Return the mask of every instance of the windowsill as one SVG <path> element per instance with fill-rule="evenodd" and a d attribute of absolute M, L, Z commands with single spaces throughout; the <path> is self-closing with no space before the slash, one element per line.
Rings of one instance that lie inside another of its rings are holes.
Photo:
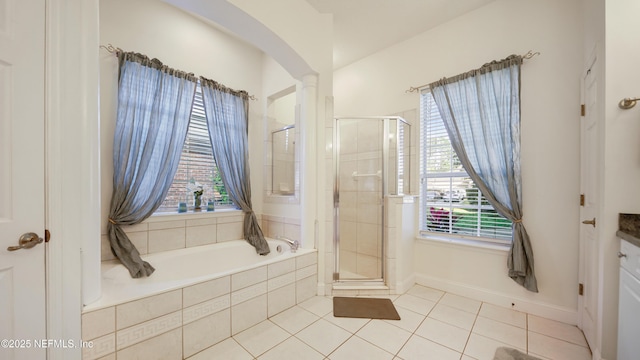
<path fill-rule="evenodd" d="M 458 246 L 468 247 L 499 251 L 506 252 L 510 251 L 510 244 L 503 244 L 481 239 L 474 239 L 452 236 L 447 236 L 428 234 L 420 234 L 415 238 L 420 241 L 431 242 L 443 244 L 448 244 Z"/>
<path fill-rule="evenodd" d="M 214 211 L 207 211 L 205 210 L 197 212 L 191 211 L 192 210 L 182 213 L 175 213 L 171 212 L 161 213 L 155 213 L 145 220 L 144 222 L 150 223 L 153 222 L 160 222 L 176 220 L 183 220 L 200 219 L 211 218 L 224 217 L 242 215 L 244 211 L 233 208 L 223 208 L 221 209 L 217 209 Z"/>

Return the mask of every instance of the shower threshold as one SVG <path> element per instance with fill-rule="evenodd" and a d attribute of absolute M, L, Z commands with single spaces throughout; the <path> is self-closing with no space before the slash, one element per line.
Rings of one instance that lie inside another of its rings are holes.
<path fill-rule="evenodd" d="M 375 281 L 349 280 L 339 280 L 333 283 L 333 289 L 336 290 L 389 290 L 388 286 L 384 284 L 382 280 Z"/>

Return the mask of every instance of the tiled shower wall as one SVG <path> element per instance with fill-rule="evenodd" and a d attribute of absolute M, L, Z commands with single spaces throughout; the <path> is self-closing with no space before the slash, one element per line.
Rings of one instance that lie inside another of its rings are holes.
<path fill-rule="evenodd" d="M 183 359 L 195 354 L 270 317 L 314 296 L 317 288 L 317 253 L 313 252 L 265 266 L 137 300 L 82 314 L 82 340 L 93 342 L 93 347 L 83 349 L 83 360 L 106 359 Z"/>
<path fill-rule="evenodd" d="M 277 238 L 279 236 L 284 236 L 290 239 L 302 242 L 301 235 L 301 230 L 300 219 L 293 219 L 284 217 L 267 215 L 262 215 L 262 229 L 265 236 L 273 238 Z"/>

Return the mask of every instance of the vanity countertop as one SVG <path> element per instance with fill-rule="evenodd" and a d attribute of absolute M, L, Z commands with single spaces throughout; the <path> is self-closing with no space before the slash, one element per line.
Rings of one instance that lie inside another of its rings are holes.
<path fill-rule="evenodd" d="M 636 246 L 640 247 L 640 214 L 627 214 L 619 213 L 619 230 L 615 233 L 619 238 L 623 239 Z"/>

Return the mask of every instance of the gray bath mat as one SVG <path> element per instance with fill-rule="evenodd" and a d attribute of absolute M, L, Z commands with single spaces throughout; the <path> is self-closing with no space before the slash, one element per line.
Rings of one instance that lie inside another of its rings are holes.
<path fill-rule="evenodd" d="M 494 360 L 542 360 L 538 358 L 531 356 L 520 351 L 516 349 L 505 347 L 499 347 L 496 351 L 494 356 Z"/>
<path fill-rule="evenodd" d="M 333 297 L 333 313 L 335 317 L 369 318 L 372 319 L 381 319 L 400 320 L 400 317 L 392 302 L 388 299 L 357 297 Z"/>

